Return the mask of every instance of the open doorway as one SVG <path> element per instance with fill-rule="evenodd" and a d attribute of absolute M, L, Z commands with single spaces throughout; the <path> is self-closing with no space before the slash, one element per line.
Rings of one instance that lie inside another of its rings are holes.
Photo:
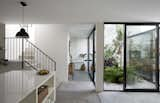
<path fill-rule="evenodd" d="M 104 90 L 114 90 L 119 91 L 123 90 L 123 78 L 124 74 L 123 63 L 123 53 L 124 45 L 123 47 L 124 33 L 124 25 L 122 24 L 105 24 L 104 27 Z"/>
<path fill-rule="evenodd" d="M 93 49 L 93 36 L 91 39 L 93 28 L 95 27 L 91 24 L 78 24 L 71 27 L 70 32 L 69 50 L 69 58 L 70 62 L 68 66 L 69 80 L 72 81 L 92 81 L 93 79 L 93 69 L 92 71 L 90 70 L 94 68 L 95 65 L 91 62 L 94 62 Z"/>
<path fill-rule="evenodd" d="M 87 60 L 87 39 L 85 38 L 80 38 L 82 37 L 78 38 L 72 37 L 70 39 L 70 58 L 71 64 L 70 62 L 70 67 L 73 68 L 73 76 L 71 73 L 72 78 L 69 78 L 69 80 L 82 81 L 88 81 L 90 80 L 87 72 L 87 64 L 85 60 L 86 58 Z"/>

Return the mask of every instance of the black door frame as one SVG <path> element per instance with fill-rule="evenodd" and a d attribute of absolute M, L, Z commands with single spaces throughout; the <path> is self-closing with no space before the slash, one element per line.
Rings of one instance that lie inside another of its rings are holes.
<path fill-rule="evenodd" d="M 156 44 L 156 52 L 157 50 L 156 55 L 156 67 L 155 65 L 156 69 L 156 89 L 126 89 L 126 80 L 127 82 L 126 78 L 127 74 L 126 73 L 126 62 L 127 62 L 126 58 L 127 60 L 126 56 L 127 55 L 124 55 L 124 66 L 124 68 L 123 66 L 124 70 L 124 74 L 123 72 L 124 77 L 123 90 L 123 91 L 130 92 L 159 92 L 159 85 L 160 87 L 159 80 L 159 25 L 160 23 L 158 22 L 104 22 L 104 24 L 120 24 L 124 25 L 124 54 L 125 54 L 126 54 L 126 49 L 127 51 L 126 46 L 127 48 L 126 44 L 127 46 L 126 42 L 127 40 L 126 36 L 127 38 L 126 34 L 127 36 L 126 27 L 128 25 L 152 25 L 156 26 L 156 33 L 157 37 Z"/>
<path fill-rule="evenodd" d="M 89 36 L 87 38 L 88 43 L 87 41 L 88 45 L 88 64 L 87 62 L 88 66 L 88 74 L 92 82 L 95 84 L 95 80 L 94 82 L 95 78 L 95 25 L 94 27 L 89 34 Z M 93 58 L 92 56 L 93 60 L 91 60 L 89 54 L 90 56 L 90 39 L 93 34 L 93 40 L 92 41 L 93 45 L 92 49 L 93 47 L 93 52 L 92 50 L 93 54 Z M 92 61 L 92 65 L 94 69 L 94 71 L 92 72 L 90 72 L 90 61 Z M 92 74 L 91 75 L 91 73 L 92 73 Z"/>
<path fill-rule="evenodd" d="M 128 23 L 123 26 L 125 26 L 124 29 L 124 34 L 125 32 L 124 39 L 124 55 L 125 53 L 124 58 L 124 89 L 123 87 L 124 91 L 129 91 L 142 92 L 154 92 L 159 91 L 159 29 L 158 31 L 159 26 L 158 24 L 152 23 Z M 137 88 L 133 89 L 127 89 L 126 87 L 127 81 L 126 77 L 127 79 L 127 66 L 126 68 L 127 62 L 126 52 L 127 54 L 126 50 L 127 52 L 127 26 L 131 26 L 133 25 L 139 26 L 148 25 L 155 26 L 156 28 L 156 34 L 157 38 L 156 43 L 156 65 L 155 63 L 156 71 L 156 88 L 154 89 L 135 89 Z"/>
<path fill-rule="evenodd" d="M 123 89 L 117 90 L 110 89 L 110 90 L 108 89 L 106 90 L 103 85 L 103 90 L 106 91 L 119 92 L 123 92 L 124 90 L 124 84 L 122 88 Z M 104 26 L 106 24 L 115 24 L 124 25 L 124 22 L 104 22 Z M 103 79 L 103 84 L 104 82 L 104 78 Z M 104 73 L 103 73 L 103 77 L 104 77 Z M 102 71 L 104 72 L 104 70 Z M 123 38 L 124 38 L 124 37 L 123 36 Z M 123 74 L 124 74 L 124 73 L 123 72 Z"/>

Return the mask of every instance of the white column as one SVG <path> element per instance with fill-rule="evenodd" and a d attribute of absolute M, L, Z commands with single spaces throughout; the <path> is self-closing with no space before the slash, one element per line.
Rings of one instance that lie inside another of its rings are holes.
<path fill-rule="evenodd" d="M 95 81 L 96 87 L 96 91 L 99 92 L 103 91 L 103 77 L 104 63 L 104 55 L 103 57 L 104 53 L 104 23 L 102 22 L 98 22 L 100 23 L 96 23 L 96 37 L 95 35 L 96 39 L 96 83 Z"/>

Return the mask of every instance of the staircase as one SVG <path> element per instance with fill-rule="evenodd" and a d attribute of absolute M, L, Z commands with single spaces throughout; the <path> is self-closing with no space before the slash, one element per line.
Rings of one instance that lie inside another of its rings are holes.
<path fill-rule="evenodd" d="M 55 60 L 54 60 L 40 49 L 34 44 L 27 39 L 23 38 L 16 38 L 12 37 L 9 37 L 5 38 L 5 59 L 9 60 L 7 61 L 12 61 L 20 63 L 22 68 L 24 68 L 24 66 L 28 66 L 30 67 L 34 70 L 38 71 L 43 69 L 50 70 L 48 71 L 52 72 L 56 70 L 56 64 Z"/>
<path fill-rule="evenodd" d="M 34 44 L 29 41 L 28 39 L 22 38 L 7 37 L 6 39 L 5 37 L 5 49 L 4 47 L 5 53 L 5 60 L 3 61 L 8 61 L 7 65 L 3 65 L 4 70 L 0 74 L 5 76 L 4 80 L 1 77 L 1 81 L 2 80 L 5 81 L 5 86 L 6 86 L 4 90 L 8 90 L 5 92 L 7 96 L 7 98 L 5 98 L 5 101 L 10 100 L 12 101 L 7 102 L 4 103 L 8 103 L 12 103 L 10 102 L 17 103 L 39 103 L 42 101 L 42 103 L 55 103 L 56 99 L 56 72 L 55 74 L 56 68 L 56 62 L 49 56 L 40 49 Z M 50 73 L 47 75 L 42 76 L 38 75 L 37 76 L 37 71 L 41 70 L 43 69 L 48 70 Z M 43 86 L 47 86 L 48 90 L 48 92 L 46 96 L 42 98 L 42 96 L 44 92 L 39 92 Z M 14 93 L 14 99 L 13 97 L 12 93 L 13 95 Z M 2 93 L 4 96 L 3 92 Z"/>

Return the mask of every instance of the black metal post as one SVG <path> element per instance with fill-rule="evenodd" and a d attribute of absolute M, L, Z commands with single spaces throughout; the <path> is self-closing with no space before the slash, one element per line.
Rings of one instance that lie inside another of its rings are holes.
<path fill-rule="evenodd" d="M 156 65 L 156 83 L 157 91 L 159 91 L 159 24 L 156 24 L 156 31 L 157 35 L 156 44 L 156 51 L 157 49 L 156 56 L 157 57 L 156 60 L 157 58 Z"/>
<path fill-rule="evenodd" d="M 123 90 L 127 89 L 126 88 L 127 78 L 127 72 L 126 74 L 127 69 L 126 66 L 127 68 L 126 64 L 127 65 L 126 61 L 127 62 L 126 58 L 127 59 L 126 57 L 127 53 L 126 55 L 127 51 L 126 53 L 127 48 L 126 44 L 127 46 L 127 35 L 126 24 L 124 24 L 124 60 L 123 67 L 124 71 L 123 72 L 124 78 L 123 82 L 124 80 L 123 85 Z"/>
<path fill-rule="evenodd" d="M 89 59 L 89 47 L 90 49 L 89 44 L 90 46 L 89 41 L 89 36 L 87 40 L 87 44 L 88 48 L 87 46 L 88 52 L 87 50 L 88 54 L 87 57 L 88 61 L 87 59 L 88 69 L 88 74 L 89 72 L 89 63 L 90 65 L 89 61 L 90 57 Z"/>
<path fill-rule="evenodd" d="M 22 38 L 22 69 L 24 69 L 24 38 Z"/>
<path fill-rule="evenodd" d="M 93 75 L 92 73 L 93 77 L 93 82 L 96 82 L 94 81 L 95 77 L 95 31 L 93 31 L 93 65 L 92 63 L 93 67 Z"/>

